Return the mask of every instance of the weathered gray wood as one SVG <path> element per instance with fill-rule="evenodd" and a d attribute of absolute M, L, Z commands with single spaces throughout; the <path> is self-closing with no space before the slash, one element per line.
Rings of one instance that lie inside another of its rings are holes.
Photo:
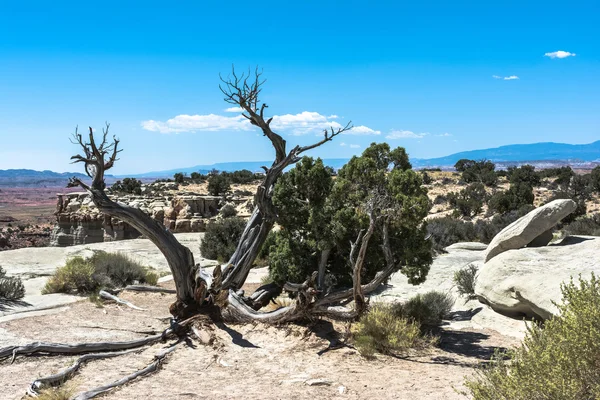
<path fill-rule="evenodd" d="M 124 300 L 103 290 L 100 290 L 98 294 L 100 297 L 106 299 L 114 301 L 118 303 L 118 304 L 122 304 L 133 309 L 141 311 L 145 311 L 146 309 L 141 308 L 126 300 Z"/>
<path fill-rule="evenodd" d="M 41 390 L 47 387 L 54 386 L 61 384 L 68 380 L 83 364 L 90 360 L 110 358 L 133 353 L 141 350 L 137 348 L 118 352 L 98 353 L 87 354 L 80 357 L 70 366 L 55 374 L 36 379 L 30 386 L 27 391 L 30 396 L 37 397 L 40 391 Z"/>
<path fill-rule="evenodd" d="M 162 293 L 177 294 L 176 290 L 172 289 L 164 288 L 156 286 L 142 285 L 128 285 L 122 290 L 141 292 L 153 292 Z"/>
<path fill-rule="evenodd" d="M 141 377 L 157 371 L 167 355 L 175 351 L 179 342 L 174 345 L 162 350 L 154 357 L 154 361 L 144 368 L 124 377 L 119 380 L 97 388 L 77 394 L 73 400 L 88 400 L 134 380 L 139 377 Z"/>
<path fill-rule="evenodd" d="M 0 359 L 8 357 L 12 357 L 12 361 L 19 355 L 28 355 L 36 353 L 61 354 L 79 354 L 130 349 L 139 347 L 156 342 L 169 335 L 173 332 L 171 328 L 167 328 L 163 333 L 128 341 L 106 342 L 81 343 L 71 344 L 52 343 L 36 342 L 20 346 L 11 346 L 0 349 Z"/>

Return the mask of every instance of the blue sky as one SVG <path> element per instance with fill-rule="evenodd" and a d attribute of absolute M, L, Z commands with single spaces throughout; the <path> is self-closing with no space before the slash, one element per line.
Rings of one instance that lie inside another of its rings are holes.
<path fill-rule="evenodd" d="M 0 169 L 23 168 L 78 171 L 80 166 L 69 165 L 69 157 L 77 150 L 67 139 L 76 126 L 100 128 L 107 120 L 125 149 L 112 173 L 125 174 L 228 161 L 269 160 L 273 153 L 267 140 L 241 122 L 237 113 L 228 111 L 218 87 L 220 73 L 227 75 L 233 63 L 239 70 L 260 65 L 267 79 L 263 96 L 280 132 L 292 145 L 316 141 L 322 127 L 352 121 L 356 128 L 354 134 L 341 136 L 311 154 L 334 159 L 360 153 L 371 142 L 387 141 L 393 146 L 405 146 L 412 157 L 429 158 L 466 150 L 543 141 L 587 143 L 600 139 L 600 4 L 595 1 L 411 1 L 334 1 L 260 2 L 172 1 L 32 2 L 3 1 L 0 10 Z"/>

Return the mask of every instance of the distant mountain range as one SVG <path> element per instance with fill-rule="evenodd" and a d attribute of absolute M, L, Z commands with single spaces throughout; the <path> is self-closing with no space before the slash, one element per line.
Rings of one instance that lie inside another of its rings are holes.
<path fill-rule="evenodd" d="M 59 173 L 47 170 L 42 171 L 38 171 L 27 169 L 10 169 L 8 170 L 0 170 L 0 187 L 51 187 L 66 186 L 70 177 L 76 177 L 84 179 L 89 179 L 86 175 L 79 173 L 74 173 L 70 172 L 64 173 Z M 107 178 L 107 183 L 111 183 L 115 180 L 110 174 Z"/>
<path fill-rule="evenodd" d="M 459 160 L 464 158 L 477 160 L 484 159 L 503 164 L 520 164 L 526 162 L 531 162 L 535 164 L 558 163 L 576 165 L 593 162 L 600 162 L 600 140 L 593 143 L 578 145 L 548 142 L 529 144 L 523 144 L 509 145 L 488 149 L 468 151 L 453 154 L 445 157 L 428 159 L 410 159 L 414 167 L 451 167 Z"/>
<path fill-rule="evenodd" d="M 477 160 L 486 159 L 498 163 L 501 167 L 518 164 L 529 163 L 541 168 L 559 165 L 569 165 L 586 168 L 600 162 L 600 140 L 590 144 L 578 145 L 548 142 L 541 143 L 509 145 L 488 149 L 468 151 L 457 153 L 445 157 L 426 159 L 410 158 L 414 168 L 439 167 L 443 169 L 451 169 L 457 161 L 464 158 Z M 138 178 L 158 178 L 171 177 L 178 172 L 190 174 L 192 172 L 207 173 L 214 169 L 228 172 L 245 169 L 255 172 L 263 171 L 261 166 L 270 166 L 272 161 L 252 161 L 248 162 L 237 162 L 217 163 L 209 165 L 198 165 L 191 167 L 151 172 L 135 175 L 127 175 Z M 349 159 L 337 159 L 324 159 L 323 163 L 335 169 L 340 169 Z"/>
<path fill-rule="evenodd" d="M 592 168 L 600 163 L 600 140 L 589 144 L 578 145 L 548 142 L 543 143 L 508 145 L 495 148 L 462 152 L 439 158 L 424 159 L 410 158 L 414 168 L 430 168 L 437 167 L 450 170 L 457 161 L 464 158 L 477 160 L 485 159 L 493 161 L 500 167 L 529 163 L 541 168 L 563 165 L 570 165 L 576 168 Z M 79 173 L 58 173 L 51 171 L 37 171 L 25 169 L 12 169 L 10 170 L 0 170 L 0 187 L 14 186 L 28 186 L 32 187 L 51 186 L 65 186 L 69 178 L 74 176 L 86 179 L 86 175 Z M 207 173 L 214 169 L 228 172 L 245 169 L 255 172 L 262 171 L 262 166 L 270 166 L 273 161 L 251 161 L 247 162 L 228 162 L 151 172 L 135 175 L 107 176 L 107 183 L 111 183 L 122 177 L 135 177 L 144 181 L 154 178 L 169 178 L 178 172 L 190 174 L 194 172 Z M 349 160 L 341 158 L 323 160 L 325 164 L 335 169 L 341 168 Z"/>

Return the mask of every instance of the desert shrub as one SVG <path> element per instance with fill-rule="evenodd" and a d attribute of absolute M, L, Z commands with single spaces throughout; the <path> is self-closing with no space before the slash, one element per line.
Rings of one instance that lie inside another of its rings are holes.
<path fill-rule="evenodd" d="M 25 294 L 25 289 L 21 279 L 17 277 L 6 277 L 6 271 L 0 266 L 0 299 L 13 300 L 18 300 L 23 298 Z"/>
<path fill-rule="evenodd" d="M 454 180 L 450 178 L 446 177 L 445 177 L 441 180 L 441 184 L 444 185 L 449 185 L 454 183 Z"/>
<path fill-rule="evenodd" d="M 110 192 L 124 193 L 128 193 L 132 194 L 141 195 L 141 186 L 142 184 L 140 180 L 133 178 L 124 178 L 121 182 L 121 180 L 116 181 L 110 188 Z"/>
<path fill-rule="evenodd" d="M 507 175 L 511 184 L 515 184 L 524 183 L 532 187 L 536 187 L 540 185 L 541 179 L 539 175 L 535 171 L 535 167 L 528 165 L 524 165 L 517 168 L 513 167 L 509 167 L 507 171 Z"/>
<path fill-rule="evenodd" d="M 426 171 L 422 171 L 422 180 L 423 184 L 429 185 L 429 184 L 433 183 L 433 179 Z"/>
<path fill-rule="evenodd" d="M 148 269 L 126 255 L 119 253 L 109 253 L 102 251 L 98 251 L 87 261 L 94 266 L 94 279 L 98 282 L 106 282 L 105 287 L 123 287 L 134 282 L 146 283 L 146 277 L 148 273 Z"/>
<path fill-rule="evenodd" d="M 202 182 L 206 181 L 207 177 L 207 176 L 198 172 L 191 172 L 190 177 L 193 181 Z"/>
<path fill-rule="evenodd" d="M 449 203 L 455 210 L 455 216 L 461 216 L 470 217 L 474 216 L 480 212 L 483 206 L 483 204 L 487 196 L 485 188 L 482 183 L 474 183 L 457 193 L 450 193 L 448 196 Z"/>
<path fill-rule="evenodd" d="M 450 312 L 454 303 L 454 298 L 449 294 L 437 291 L 431 291 L 424 294 L 417 294 L 402 305 L 397 306 L 397 314 L 414 322 L 420 326 L 429 327 L 438 325 Z"/>
<path fill-rule="evenodd" d="M 54 274 L 47 281 L 42 291 L 42 294 L 55 293 L 91 293 L 95 291 L 99 288 L 99 284 L 93 279 L 94 269 L 93 265 L 81 257 L 74 257 L 66 262 L 65 266 L 58 268 Z"/>
<path fill-rule="evenodd" d="M 435 197 L 433 201 L 433 204 L 436 205 L 444 204 L 448 202 L 448 199 L 446 195 L 440 194 Z"/>
<path fill-rule="evenodd" d="M 179 184 L 184 183 L 185 179 L 185 174 L 180 172 L 174 174 L 174 181 Z"/>
<path fill-rule="evenodd" d="M 237 244 L 243 233 L 246 223 L 242 218 L 236 217 L 232 217 L 209 222 L 205 234 L 200 245 L 200 250 L 203 257 L 210 259 L 218 260 L 222 262 L 230 258 L 233 254 L 236 248 Z"/>
<path fill-rule="evenodd" d="M 496 357 L 488 367 L 479 373 L 477 377 L 465 383 L 474 400 L 518 399 L 558 399 L 565 400 L 596 399 L 600 398 L 600 281 L 592 274 L 590 280 L 579 279 L 579 285 L 572 281 L 561 286 L 563 300 L 557 316 L 545 322 L 544 326 L 535 325 L 530 328 L 523 342 L 522 346 L 508 353 L 509 359 L 505 360 L 501 357 Z"/>
<path fill-rule="evenodd" d="M 155 285 L 158 279 L 158 275 L 125 255 L 117 253 L 109 253 L 102 251 L 96 251 L 93 256 L 87 259 L 80 257 L 75 257 L 67 261 L 65 266 L 58 268 L 54 274 L 47 282 L 42 292 L 45 294 L 50 293 L 75 293 L 86 294 L 93 293 L 103 288 L 123 287 L 136 282 Z"/>
<path fill-rule="evenodd" d="M 237 184 L 246 184 L 251 183 L 261 178 L 261 174 L 255 174 L 249 170 L 243 169 L 245 170 L 239 170 L 232 172 L 223 172 L 220 174 L 228 178 L 230 182 Z"/>
<path fill-rule="evenodd" d="M 421 336 L 420 328 L 418 324 L 398 315 L 394 306 L 386 304 L 375 304 L 368 310 L 352 328 L 355 345 L 361 354 L 368 357 L 372 356 L 376 353 L 391 354 L 399 352 L 404 352 L 412 348 L 419 347 L 427 343 Z"/>
<path fill-rule="evenodd" d="M 514 183 L 511 183 L 510 189 L 504 192 L 499 192 L 493 195 L 488 202 L 489 209 L 502 214 L 510 211 L 517 210 L 526 205 L 532 205 L 535 197 L 533 192 L 533 188 L 528 183 L 522 182 L 518 182 Z"/>
<path fill-rule="evenodd" d="M 590 183 L 591 189 L 593 192 L 600 193 L 600 166 L 596 166 L 591 172 L 590 177 Z"/>
<path fill-rule="evenodd" d="M 237 215 L 237 211 L 234 205 L 228 203 L 223 206 L 219 211 L 219 215 L 224 218 L 228 218 L 233 217 Z"/>
<path fill-rule="evenodd" d="M 429 237 L 429 239 L 432 243 L 432 249 L 438 252 L 442 252 L 445 247 L 458 242 L 462 242 L 473 241 L 477 239 L 475 228 L 473 223 L 459 220 L 451 217 L 433 218 L 427 222 L 427 230 Z"/>
<path fill-rule="evenodd" d="M 211 174 L 208 179 L 208 186 L 207 188 L 209 193 L 214 196 L 219 196 L 224 194 L 230 191 L 231 187 L 229 178 L 221 174 Z"/>
<path fill-rule="evenodd" d="M 596 214 L 588 217 L 584 216 L 576 219 L 572 222 L 563 228 L 564 232 L 570 235 L 579 235 L 600 236 L 600 214 Z"/>
<path fill-rule="evenodd" d="M 453 281 L 456 286 L 458 291 L 461 296 L 465 296 L 468 298 L 474 297 L 475 291 L 475 286 L 476 276 L 478 269 L 474 264 L 470 264 L 465 267 L 455 272 L 453 277 Z"/>
<path fill-rule="evenodd" d="M 38 400 L 70 400 L 75 396 L 76 392 L 76 388 L 73 384 L 67 383 L 61 385 L 57 387 L 49 387 L 40 391 L 39 395 L 35 397 Z"/>
<path fill-rule="evenodd" d="M 487 186 L 496 186 L 498 179 L 498 177 L 495 171 L 495 164 L 488 160 L 482 160 L 478 161 L 465 159 L 460 159 L 455 165 L 455 169 L 460 172 L 462 172 L 462 178 L 464 182 L 471 183 L 480 182 Z"/>

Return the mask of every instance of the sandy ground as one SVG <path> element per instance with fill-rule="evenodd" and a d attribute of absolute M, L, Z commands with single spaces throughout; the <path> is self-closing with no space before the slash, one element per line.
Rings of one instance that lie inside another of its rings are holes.
<path fill-rule="evenodd" d="M 486 362 L 498 347 L 505 348 L 518 344 L 518 339 L 500 335 L 492 330 L 456 330 L 446 327 L 440 332 L 440 347 L 413 354 L 404 359 L 380 355 L 374 360 L 366 360 L 350 347 L 323 352 L 331 343 L 344 338 L 348 326 L 322 321 L 307 326 L 295 325 L 278 328 L 260 325 L 240 325 L 218 324 L 213 331 L 215 342 L 208 346 L 194 340 L 191 347 L 180 343 L 178 350 L 171 354 L 157 373 L 129 384 L 106 395 L 106 399 L 238 399 L 322 398 L 375 399 L 464 399 L 460 392 L 465 377 L 473 374 L 476 368 Z M 17 342 L 24 343 L 36 340 L 50 342 L 86 342 L 102 340 L 126 340 L 160 332 L 167 327 L 168 306 L 174 299 L 173 295 L 125 292 L 120 296 L 147 310 L 137 311 L 110 303 L 101 308 L 87 300 L 72 305 L 65 312 L 10 321 L 0 324 L 0 329 L 18 335 Z M 0 362 L 1 399 L 22 399 L 27 387 L 35 378 L 53 373 L 71 364 L 75 358 L 68 356 L 41 356 L 37 357 L 19 357 L 12 365 L 6 360 Z M 147 365 L 158 351 L 174 342 L 157 344 L 137 353 L 106 360 L 94 361 L 84 366 L 74 380 L 78 392 L 114 381 Z M 327 384 L 310 386 L 310 379 L 325 379 Z"/>

